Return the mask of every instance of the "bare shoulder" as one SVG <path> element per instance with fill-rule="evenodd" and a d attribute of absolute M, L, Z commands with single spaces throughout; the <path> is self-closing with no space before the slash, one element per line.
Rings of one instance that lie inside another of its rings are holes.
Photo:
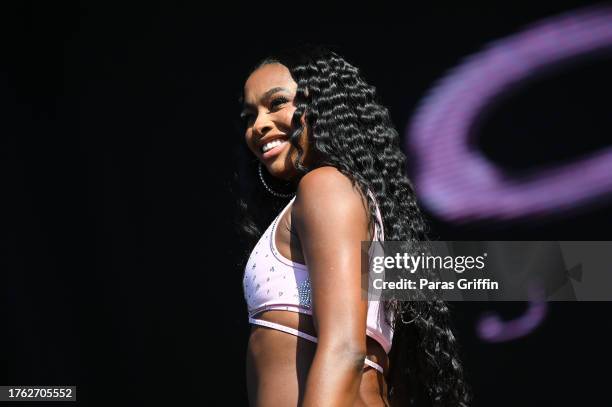
<path fill-rule="evenodd" d="M 324 166 L 312 170 L 302 177 L 298 186 L 298 195 L 300 192 L 304 195 L 309 192 L 322 193 L 339 193 L 348 192 L 353 189 L 350 179 L 336 168 L 331 166 Z"/>
<path fill-rule="evenodd" d="M 336 168 L 331 166 L 325 166 L 312 170 L 303 176 L 298 185 L 296 196 L 296 201 L 308 203 L 316 203 L 320 204 L 338 206 L 347 208 L 355 204 L 359 205 L 363 203 L 362 196 L 357 186 L 353 186 L 350 179 Z"/>
<path fill-rule="evenodd" d="M 344 223 L 351 223 L 361 226 L 367 225 L 368 220 L 367 205 L 357 185 L 353 186 L 351 180 L 336 168 L 331 166 L 324 166 L 313 170 L 304 175 L 298 185 L 294 207 L 294 215 L 297 222 L 313 222 L 325 224 L 329 227 L 335 225 L 340 227 Z"/>

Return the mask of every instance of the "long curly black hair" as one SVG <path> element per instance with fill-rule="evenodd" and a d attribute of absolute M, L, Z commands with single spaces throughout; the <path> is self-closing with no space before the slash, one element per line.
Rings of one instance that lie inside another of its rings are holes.
<path fill-rule="evenodd" d="M 265 64 L 280 63 L 287 67 L 298 86 L 294 100 L 296 108 L 292 118 L 292 132 L 289 141 L 297 151 L 294 165 L 302 175 L 313 169 L 305 167 L 302 162 L 303 152 L 298 141 L 304 129 L 300 120 L 303 113 L 310 131 L 311 145 L 322 159 L 316 166 L 333 166 L 348 177 L 367 196 L 371 222 L 379 223 L 375 214 L 375 204 L 366 193 L 368 189 L 374 194 L 382 215 L 386 240 L 422 242 L 428 240 L 429 229 L 418 205 L 413 187 L 406 174 L 406 157 L 400 148 L 400 139 L 387 110 L 378 100 L 375 87 L 366 83 L 358 68 L 348 62 L 329 46 L 303 44 L 296 47 L 284 50 L 259 62 L 249 73 Z M 388 377 L 389 399 L 393 405 L 432 406 L 467 406 L 472 400 L 458 353 L 458 344 L 451 328 L 450 309 L 440 298 L 427 301 L 385 301 L 385 308 L 393 317 L 394 337 L 390 354 L 390 369 Z M 245 143 L 240 143 L 236 158 L 239 167 L 234 180 L 238 195 L 239 212 L 236 223 L 244 239 L 245 259 L 270 222 L 288 202 L 288 198 L 279 198 L 267 193 L 258 178 L 258 160 L 248 149 Z M 290 192 L 296 185 L 267 176 L 266 182 L 277 191 Z M 244 124 L 236 123 L 244 132 Z"/>

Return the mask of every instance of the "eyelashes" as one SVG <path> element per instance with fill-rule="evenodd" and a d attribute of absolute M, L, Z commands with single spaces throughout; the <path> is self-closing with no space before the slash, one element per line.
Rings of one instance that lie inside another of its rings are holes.
<path fill-rule="evenodd" d="M 274 109 L 283 104 L 289 102 L 289 101 L 286 97 L 280 96 L 272 99 L 270 103 L 271 108 Z M 252 113 L 246 112 L 242 112 L 239 117 L 240 117 L 240 120 L 246 123 L 247 122 L 254 116 Z"/>
<path fill-rule="evenodd" d="M 281 96 L 273 99 L 270 104 L 271 106 L 275 107 L 281 104 L 288 102 L 288 99 L 284 97 Z"/>

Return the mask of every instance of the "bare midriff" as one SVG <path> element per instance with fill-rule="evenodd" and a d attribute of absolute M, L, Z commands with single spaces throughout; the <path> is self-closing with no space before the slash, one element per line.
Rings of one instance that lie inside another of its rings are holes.
<path fill-rule="evenodd" d="M 247 349 L 247 383 L 250 406 L 270 406 L 274 405 L 297 406 L 301 403 L 305 388 L 307 376 L 315 353 L 317 344 L 306 339 L 274 329 L 257 325 L 251 325 L 251 332 Z M 388 406 L 386 379 L 380 372 L 364 364 L 359 393 L 355 406 Z M 278 323 L 301 331 L 317 337 L 311 315 L 287 311 L 269 310 L 258 314 L 256 318 Z M 366 337 L 367 358 L 383 367 L 386 375 L 388 371 L 388 356 L 380 344 L 370 337 Z"/>

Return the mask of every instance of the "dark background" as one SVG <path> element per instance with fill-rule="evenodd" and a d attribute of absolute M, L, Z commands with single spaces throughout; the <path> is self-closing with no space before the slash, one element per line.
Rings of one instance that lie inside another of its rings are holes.
<path fill-rule="evenodd" d="M 3 41 L 0 75 L 0 98 L 4 128 L 1 138 L 3 204 L 0 282 L 0 385 L 76 385 L 81 405 L 138 404 L 160 401 L 173 403 L 245 405 L 244 358 L 248 331 L 246 306 L 243 300 L 236 234 L 230 229 L 235 207 L 229 188 L 235 165 L 232 152 L 243 139 L 232 127 L 238 111 L 237 99 L 248 69 L 271 50 L 303 40 L 337 45 L 377 89 L 401 135 L 417 103 L 437 79 L 463 58 L 493 39 L 504 37 L 537 20 L 590 3 L 574 1 L 416 5 L 406 8 L 380 2 L 363 9 L 354 4 L 316 6 L 311 3 L 225 3 L 232 11 L 215 10 L 212 5 L 189 3 L 21 2 L 0 13 Z M 527 306 L 522 303 L 454 303 L 455 322 L 476 406 L 586 405 L 595 402 L 609 404 L 606 373 L 611 363 L 610 303 L 551 303 L 546 321 L 531 335 L 509 343 L 487 344 L 475 337 L 474 324 L 484 310 L 497 310 L 505 319 L 519 316 Z M 598 62 L 548 76 L 510 99 L 484 123 L 479 141 L 482 150 L 502 166 L 521 169 L 609 146 L 612 57 L 602 57 Z M 551 222 L 459 228 L 428 215 L 439 240 L 610 240 L 612 206 L 605 205 Z"/>

